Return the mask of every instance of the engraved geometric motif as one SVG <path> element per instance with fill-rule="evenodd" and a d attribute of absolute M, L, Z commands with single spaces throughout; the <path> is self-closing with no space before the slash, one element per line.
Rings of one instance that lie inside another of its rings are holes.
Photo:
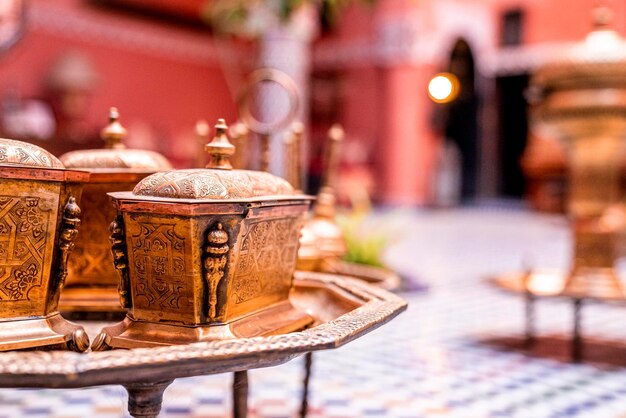
<path fill-rule="evenodd" d="M 295 269 L 296 256 L 301 223 L 301 219 L 299 217 L 288 219 L 262 220 L 250 224 L 243 238 L 240 250 L 239 259 L 232 287 L 235 303 L 240 304 L 263 295 L 274 295 L 287 290 L 291 279 L 290 273 Z"/>
<path fill-rule="evenodd" d="M 242 170 L 231 170 L 188 169 L 162 172 L 147 177 L 137 184 L 133 191 L 135 195 L 171 198 L 202 199 L 217 199 L 221 200 L 250 198 L 255 197 L 277 195 L 292 195 L 294 192 L 288 181 L 265 172 L 257 172 Z"/>
<path fill-rule="evenodd" d="M 54 156 L 41 148 L 31 144 L 19 141 L 2 138 L 0 138 L 0 164 L 5 165 L 26 166 L 33 167 L 64 168 L 63 164 Z"/>
<path fill-rule="evenodd" d="M 131 236 L 131 246 L 132 262 L 137 275 L 133 299 L 135 307 L 142 308 L 150 308 L 157 307 L 163 310 L 177 311 L 190 295 L 185 279 L 186 275 L 185 264 L 185 247 L 184 238 L 176 234 L 173 224 L 164 224 L 141 222 L 139 224 L 140 232 Z"/>
<path fill-rule="evenodd" d="M 40 199 L 36 197 L 19 197 L 0 196 L 0 301 L 9 301 L 30 300 L 29 293 L 32 288 L 41 285 L 42 279 L 42 267 L 45 254 L 46 235 L 50 214 L 50 210 L 43 210 L 40 205 Z"/>

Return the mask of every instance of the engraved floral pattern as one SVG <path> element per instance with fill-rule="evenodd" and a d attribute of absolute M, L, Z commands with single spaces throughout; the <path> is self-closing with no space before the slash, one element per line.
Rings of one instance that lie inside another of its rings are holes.
<path fill-rule="evenodd" d="M 34 285 L 38 284 L 38 277 L 39 273 L 35 264 L 31 264 L 25 269 L 19 269 L 14 272 L 15 279 L 9 283 L 8 283 L 6 287 L 9 292 L 9 296 L 14 300 L 18 300 L 26 298 L 28 292 Z"/>

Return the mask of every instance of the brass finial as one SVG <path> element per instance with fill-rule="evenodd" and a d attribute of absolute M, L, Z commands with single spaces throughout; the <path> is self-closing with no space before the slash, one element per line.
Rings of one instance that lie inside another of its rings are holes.
<path fill-rule="evenodd" d="M 325 165 L 321 185 L 322 187 L 326 187 L 330 186 L 334 183 L 339 161 L 339 144 L 343 141 L 345 134 L 341 124 L 335 124 L 328 130 L 328 141 L 325 159 Z"/>
<path fill-rule="evenodd" d="M 220 118 L 215 126 L 216 133 L 212 141 L 205 146 L 205 151 L 210 155 L 210 161 L 205 168 L 222 169 L 228 170 L 232 169 L 229 159 L 235 152 L 235 147 L 230 142 L 227 135 L 228 127 L 225 122 L 225 120 Z"/>
<path fill-rule="evenodd" d="M 339 146 L 345 135 L 343 128 L 338 124 L 334 124 L 328 132 L 328 140 L 325 158 L 325 165 L 320 190 L 317 196 L 317 201 L 314 208 L 314 216 L 320 218 L 326 218 L 330 219 L 334 218 L 336 209 L 336 200 L 335 191 L 332 186 L 335 181 L 339 160 Z"/>
<path fill-rule="evenodd" d="M 107 126 L 103 128 L 100 134 L 102 139 L 105 141 L 105 148 L 116 149 L 125 148 L 125 145 L 120 142 L 125 138 L 127 134 L 127 130 L 122 126 L 118 120 L 119 118 L 119 113 L 117 107 L 111 107 L 109 111 L 109 122 Z"/>
<path fill-rule="evenodd" d="M 610 25 L 613 19 L 613 11 L 609 7 L 603 6 L 601 7 L 596 7 L 593 11 L 593 26 L 595 30 L 599 30 L 604 29 Z"/>
<path fill-rule="evenodd" d="M 304 126 L 301 122 L 297 121 L 292 123 L 290 131 L 285 138 L 285 152 L 287 157 L 286 166 L 286 177 L 295 190 L 300 191 L 302 187 L 301 168 L 301 152 L 300 150 L 302 137 L 304 133 Z"/>

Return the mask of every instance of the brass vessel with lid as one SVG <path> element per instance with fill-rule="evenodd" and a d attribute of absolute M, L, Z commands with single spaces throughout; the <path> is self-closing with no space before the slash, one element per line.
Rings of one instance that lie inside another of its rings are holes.
<path fill-rule="evenodd" d="M 300 230 L 310 204 L 311 197 L 296 193 L 288 182 L 269 173 L 232 169 L 229 160 L 235 149 L 226 136 L 227 125 L 219 119 L 214 138 L 206 147 L 211 159 L 206 169 L 171 170 L 154 174 L 140 181 L 132 192 L 109 193 L 119 213 L 111 228 L 111 239 L 116 267 L 120 273 L 121 301 L 128 313 L 125 320 L 103 330 L 94 343 L 93 350 L 187 343 L 199 341 L 267 335 L 294 331 L 310 325 L 312 318 L 292 306 L 289 297 L 295 268 Z"/>
<path fill-rule="evenodd" d="M 533 128 L 562 141 L 566 148 L 570 162 L 570 176 L 568 209 L 573 221 L 574 243 L 574 261 L 562 292 L 575 296 L 608 297 L 626 296 L 613 268 L 617 257 L 617 240 L 626 225 L 626 215 L 620 201 L 622 197 L 619 175 L 626 143 L 626 41 L 617 33 L 607 27 L 612 13 L 606 8 L 595 9 L 595 27 L 582 42 L 564 51 L 538 70 L 532 78 L 529 90 L 529 98 Z"/>
<path fill-rule="evenodd" d="M 345 136 L 344 129 L 338 124 L 334 124 L 328 132 L 328 141 L 324 163 L 325 165 L 320 190 L 311 214 L 304 226 L 301 234 L 297 265 L 298 270 L 324 272 L 345 275 L 355 277 L 383 288 L 396 289 L 401 285 L 401 278 L 393 271 L 386 268 L 361 264 L 345 261 L 348 249 L 343 232 L 336 220 L 336 194 L 333 184 L 337 176 L 339 161 L 339 147 Z M 292 177 L 298 179 L 299 166 L 288 171 L 295 173 Z M 293 133 L 300 135 L 299 131 L 300 127 Z M 297 159 L 297 153 L 290 158 Z"/>
<path fill-rule="evenodd" d="M 84 170 L 91 172 L 89 182 L 83 186 L 82 204 L 83 208 L 83 221 L 82 232 L 76 243 L 75 255 L 70 262 L 66 287 L 61 296 L 60 307 L 63 312 L 104 314 L 112 312 L 123 312 L 119 304 L 117 286 L 119 277 L 115 269 L 108 239 L 110 222 L 115 218 L 116 212 L 105 193 L 131 190 L 143 178 L 156 172 L 171 168 L 169 161 L 159 153 L 146 150 L 128 149 L 122 142 L 127 134 L 126 129 L 119 123 L 119 113 L 116 108 L 110 108 L 109 124 L 100 132 L 106 146 L 102 149 L 83 150 L 68 152 L 60 157 L 61 162 L 68 168 Z"/>
<path fill-rule="evenodd" d="M 34 145 L 9 139 L 0 139 L 0 183 L 2 190 L 0 194 L 0 351 L 21 349 L 52 348 L 85 351 L 89 345 L 89 340 L 82 327 L 65 320 L 58 312 L 58 299 L 67 275 L 69 257 L 79 228 L 81 211 L 79 205 L 82 184 L 88 180 L 89 172 L 66 170 L 58 159 L 46 151 Z"/>

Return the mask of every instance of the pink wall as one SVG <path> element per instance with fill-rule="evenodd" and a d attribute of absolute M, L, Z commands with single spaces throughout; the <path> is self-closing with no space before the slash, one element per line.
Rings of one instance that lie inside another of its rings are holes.
<path fill-rule="evenodd" d="M 193 127 L 198 118 L 205 118 L 212 123 L 221 116 L 232 122 L 237 115 L 233 100 L 234 94 L 229 89 L 223 74 L 218 55 L 208 34 L 178 27 L 173 27 L 120 14 L 90 8 L 80 0 L 57 0 L 46 2 L 30 2 L 28 25 L 24 36 L 9 52 L 0 58 L 0 95 L 9 87 L 18 89 L 24 98 L 41 97 L 45 77 L 51 65 L 65 51 L 78 51 L 90 59 L 100 79 L 94 90 L 87 117 L 94 130 L 99 130 L 106 121 L 107 110 L 111 105 L 120 108 L 122 122 L 130 128 L 134 125 L 140 125 L 149 130 L 157 141 L 150 146 L 167 154 L 184 165 L 195 151 L 193 140 Z"/>

